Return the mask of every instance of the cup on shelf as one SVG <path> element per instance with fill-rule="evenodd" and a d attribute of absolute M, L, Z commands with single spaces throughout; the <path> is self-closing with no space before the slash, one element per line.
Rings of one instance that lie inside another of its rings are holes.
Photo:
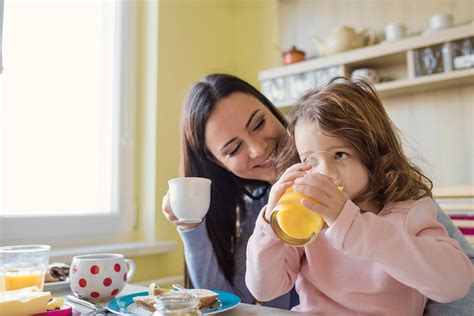
<path fill-rule="evenodd" d="M 50 251 L 50 245 L 18 245 L 16 246 L 10 246 L 0 247 L 0 292 L 14 290 L 32 286 L 36 286 L 41 290 L 43 290 L 45 274 L 48 267 Z"/>
<path fill-rule="evenodd" d="M 370 68 L 358 68 L 360 69 L 355 69 L 351 74 L 351 79 L 353 80 L 357 79 L 361 79 L 373 84 L 380 82 L 381 80 L 379 75 L 374 69 Z"/>
<path fill-rule="evenodd" d="M 439 13 L 441 14 L 436 14 L 431 16 L 429 22 L 429 30 L 434 31 L 434 30 L 438 30 L 450 27 L 453 25 L 453 16 L 449 14 L 443 13 Z"/>
<path fill-rule="evenodd" d="M 200 223 L 210 207 L 211 187 L 212 182 L 210 179 L 198 177 L 182 177 L 169 180 L 168 182 L 169 186 L 169 194 L 171 207 L 173 212 L 178 219 L 180 223 L 191 224 Z"/>
<path fill-rule="evenodd" d="M 385 39 L 387 41 L 391 41 L 398 40 L 404 38 L 407 34 L 407 30 L 405 25 L 401 23 L 389 23 L 384 27 Z"/>
<path fill-rule="evenodd" d="M 122 254 L 90 254 L 86 255 L 75 256 L 72 261 L 69 277 L 70 287 L 75 296 L 82 299 L 87 299 L 93 301 L 102 301 L 110 299 L 116 296 L 124 288 L 125 284 L 132 279 L 135 272 L 135 264 L 133 260 L 124 258 Z"/>

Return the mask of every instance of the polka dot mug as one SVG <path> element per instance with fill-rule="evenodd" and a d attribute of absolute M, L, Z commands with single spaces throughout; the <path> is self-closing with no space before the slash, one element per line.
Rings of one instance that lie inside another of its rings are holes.
<path fill-rule="evenodd" d="M 123 255 L 119 254 L 89 254 L 74 257 L 71 264 L 69 277 L 70 287 L 75 296 L 93 301 L 102 301 L 114 298 L 124 287 L 127 281 L 130 281 L 135 272 L 135 263 L 130 259 L 124 259 Z"/>

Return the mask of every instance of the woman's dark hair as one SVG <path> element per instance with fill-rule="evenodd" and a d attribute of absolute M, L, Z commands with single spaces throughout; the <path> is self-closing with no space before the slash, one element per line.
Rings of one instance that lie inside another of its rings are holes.
<path fill-rule="evenodd" d="M 245 216 L 246 211 L 244 199 L 245 195 L 253 199 L 260 199 L 263 194 L 256 197 L 251 194 L 252 190 L 258 187 L 268 188 L 269 183 L 258 180 L 243 179 L 235 175 L 218 164 L 217 160 L 207 148 L 205 142 L 205 126 L 217 103 L 234 93 L 239 92 L 254 96 L 269 109 L 272 114 L 280 121 L 282 125 L 286 127 L 286 120 L 267 98 L 252 86 L 246 82 L 234 76 L 223 74 L 212 74 L 207 76 L 193 86 L 186 99 L 182 113 L 182 127 L 181 170 L 185 177 L 204 177 L 212 180 L 211 191 L 211 201 L 210 208 L 206 216 L 206 228 L 220 268 L 229 282 L 233 283 L 233 277 L 235 273 L 235 262 L 233 254 L 236 238 L 236 214 L 238 209 L 241 219 Z"/>
<path fill-rule="evenodd" d="M 299 161 L 294 141 L 295 126 L 299 120 L 305 120 L 317 123 L 324 134 L 341 138 L 354 149 L 367 170 L 369 177 L 369 182 L 364 192 L 353 201 L 357 203 L 365 201 L 370 201 L 381 207 L 390 202 L 401 201 L 411 199 L 418 199 L 425 196 L 431 196 L 432 182 L 419 168 L 409 161 L 403 151 L 397 128 L 389 117 L 374 88 L 369 84 L 361 80 L 352 81 L 341 77 L 336 77 L 329 84 L 321 89 L 307 92 L 294 107 L 290 115 L 288 130 L 290 137 L 279 159 L 278 173 L 286 167 Z"/>

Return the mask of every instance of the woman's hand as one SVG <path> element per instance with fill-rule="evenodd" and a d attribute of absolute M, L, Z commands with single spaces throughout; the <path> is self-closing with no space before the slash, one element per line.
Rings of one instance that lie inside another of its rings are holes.
<path fill-rule="evenodd" d="M 306 198 L 302 198 L 302 204 L 306 207 L 316 212 L 322 216 L 329 227 L 334 223 L 342 209 L 347 199 L 330 178 L 322 174 L 316 173 L 310 173 L 295 181 L 295 191 L 303 194 L 319 202 L 318 204 Z"/>
<path fill-rule="evenodd" d="M 187 229 L 191 229 L 196 227 L 201 224 L 200 223 L 194 224 L 180 224 L 178 219 L 174 214 L 171 207 L 169 195 L 169 190 L 165 195 L 162 200 L 162 212 L 166 219 L 170 222 L 177 225 L 177 226 L 186 230 Z"/>
<path fill-rule="evenodd" d="M 289 188 L 294 184 L 295 180 L 299 178 L 304 176 L 312 167 L 311 165 L 304 163 L 298 163 L 288 168 L 278 180 L 272 187 L 269 195 L 269 199 L 266 210 L 265 214 L 265 218 L 269 223 L 271 216 L 272 212 L 278 201 L 281 197 L 285 190 Z"/>

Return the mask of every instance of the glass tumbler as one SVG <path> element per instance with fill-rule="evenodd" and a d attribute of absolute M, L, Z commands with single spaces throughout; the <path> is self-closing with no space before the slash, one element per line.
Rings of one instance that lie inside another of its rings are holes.
<path fill-rule="evenodd" d="M 272 228 L 274 232 L 281 240 L 290 245 L 295 246 L 304 246 L 314 240 L 324 225 L 324 219 L 317 213 L 307 208 L 301 204 L 301 199 L 305 198 L 310 200 L 319 205 L 318 201 L 295 191 L 291 187 L 285 191 L 272 211 L 270 222 Z M 337 186 L 339 191 L 343 191 L 345 181 L 347 172 L 344 160 L 346 156 L 339 152 L 333 153 L 325 151 L 320 151 L 312 154 L 306 161 L 314 167 L 308 172 L 313 173 L 321 173 L 331 178 Z"/>
<path fill-rule="evenodd" d="M 50 245 L 18 245 L 16 246 L 8 246 L 0 247 L 0 291 L 7 291 L 19 289 L 32 286 L 36 286 L 41 290 L 43 290 L 45 273 L 47 269 L 49 261 L 50 249 Z"/>
<path fill-rule="evenodd" d="M 271 215 L 271 226 L 276 235 L 282 240 L 287 243 L 294 246 L 303 246 L 314 240 L 324 224 L 323 218 L 318 214 L 304 207 L 300 202 L 301 198 L 305 197 L 304 195 L 294 191 L 293 188 L 289 188 L 283 194 Z"/>
<path fill-rule="evenodd" d="M 157 300 L 155 306 L 156 311 L 154 315 L 161 316 L 201 316 L 202 314 L 199 308 L 199 299 L 196 297 L 184 291 L 176 292 L 171 291 L 167 293 L 160 295 Z"/>

